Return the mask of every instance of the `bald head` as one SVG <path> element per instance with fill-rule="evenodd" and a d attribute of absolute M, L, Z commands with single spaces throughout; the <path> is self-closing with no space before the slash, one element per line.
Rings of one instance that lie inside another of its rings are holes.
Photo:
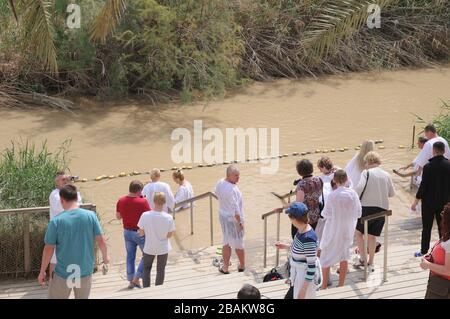
<path fill-rule="evenodd" d="M 236 184 L 239 180 L 240 173 L 239 168 L 233 165 L 231 165 L 227 167 L 226 174 L 226 180 L 231 183 Z"/>

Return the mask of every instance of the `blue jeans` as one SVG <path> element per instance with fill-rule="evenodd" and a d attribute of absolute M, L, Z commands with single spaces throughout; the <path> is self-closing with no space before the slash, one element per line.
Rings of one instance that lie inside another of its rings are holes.
<path fill-rule="evenodd" d="M 132 231 L 124 229 L 124 235 L 125 243 L 127 254 L 126 261 L 127 277 L 128 281 L 132 281 L 134 279 L 141 278 L 143 269 L 143 257 L 141 260 L 138 267 L 137 271 L 135 273 L 135 268 L 136 252 L 138 245 L 142 253 L 144 248 L 145 238 L 140 236 L 137 231 Z"/>

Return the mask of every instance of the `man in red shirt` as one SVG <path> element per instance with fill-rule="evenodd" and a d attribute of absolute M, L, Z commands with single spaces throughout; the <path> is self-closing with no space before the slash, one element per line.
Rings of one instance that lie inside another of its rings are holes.
<path fill-rule="evenodd" d="M 126 266 L 127 272 L 127 278 L 130 283 L 128 289 L 141 288 L 139 281 L 142 276 L 143 264 L 143 258 L 140 262 L 137 271 L 135 271 L 136 252 L 138 245 L 142 253 L 145 242 L 145 237 L 141 237 L 138 232 L 138 228 L 137 224 L 142 214 L 147 211 L 151 210 L 147 200 L 142 197 L 141 193 L 144 185 L 139 181 L 135 180 L 130 183 L 128 195 L 121 197 L 117 203 L 116 216 L 120 221 L 121 218 L 123 222 L 125 243 L 127 254 L 127 262 Z"/>

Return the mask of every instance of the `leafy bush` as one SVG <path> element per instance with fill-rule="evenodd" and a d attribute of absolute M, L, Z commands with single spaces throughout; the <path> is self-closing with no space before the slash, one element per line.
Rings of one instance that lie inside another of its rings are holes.
<path fill-rule="evenodd" d="M 67 157 L 70 141 L 64 142 L 55 153 L 50 153 L 45 142 L 39 148 L 28 142 L 22 143 L 11 142 L 11 147 L 4 151 L 0 160 L 0 209 L 7 209 L 48 206 L 48 196 L 54 188 L 54 176 L 57 171 L 67 169 Z M 1 214 L 0 219 L 0 277 L 18 276 L 24 272 L 23 220 L 24 216 L 20 214 Z M 31 265 L 33 271 L 39 271 L 42 251 L 44 245 L 43 240 L 48 222 L 48 214 L 36 214 L 30 214 L 29 220 L 30 224 L 30 237 Z"/>

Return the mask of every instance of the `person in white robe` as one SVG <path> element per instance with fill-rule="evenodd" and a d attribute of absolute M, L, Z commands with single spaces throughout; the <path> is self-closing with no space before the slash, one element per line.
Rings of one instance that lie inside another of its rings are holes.
<path fill-rule="evenodd" d="M 323 207 L 327 200 L 328 196 L 333 190 L 332 181 L 334 177 L 334 173 L 340 168 L 334 165 L 332 161 L 329 157 L 324 156 L 319 159 L 317 163 L 318 168 L 323 175 L 319 176 L 322 181 L 323 185 L 322 194 L 319 200 Z M 315 231 L 319 242 L 320 242 L 325 224 L 325 220 L 321 217 L 318 221 Z M 349 178 L 345 186 L 350 188 L 352 187 L 352 183 Z"/>
<path fill-rule="evenodd" d="M 351 181 L 352 185 L 358 185 L 361 174 L 364 169 L 365 169 L 364 158 L 367 153 L 374 150 L 375 144 L 373 140 L 367 140 L 362 143 L 359 151 L 350 161 L 344 168 L 350 181 Z"/>
<path fill-rule="evenodd" d="M 450 151 L 448 143 L 446 139 L 438 135 L 435 126 L 432 124 L 428 124 L 425 128 L 424 132 L 425 136 L 428 140 L 424 145 L 422 149 L 414 161 L 414 164 L 418 166 L 420 170 L 421 175 L 423 168 L 429 161 L 433 156 L 434 158 L 433 151 L 433 147 L 434 143 L 438 142 L 442 142 L 445 146 L 445 150 L 444 157 L 450 160 Z"/>
<path fill-rule="evenodd" d="M 243 272 L 245 268 L 244 235 L 244 215 L 242 198 L 242 194 L 237 185 L 240 175 L 239 169 L 236 166 L 232 165 L 227 168 L 226 174 L 226 178 L 220 180 L 216 185 L 215 190 L 219 203 L 219 216 L 223 237 L 222 257 L 224 262 L 222 267 L 219 267 L 219 271 L 224 274 L 229 274 L 228 268 L 232 250 L 234 248 L 239 260 L 238 272 Z"/>
<path fill-rule="evenodd" d="M 180 170 L 176 170 L 178 171 L 173 172 L 172 176 L 175 183 L 179 185 L 179 187 L 175 195 L 175 203 L 179 203 L 194 197 L 194 192 L 191 183 L 186 180 L 184 175 L 182 171 Z M 188 203 L 180 207 L 175 208 L 175 212 L 180 211 L 180 210 L 189 208 L 191 204 Z"/>
<path fill-rule="evenodd" d="M 166 197 L 166 204 L 164 204 L 163 209 L 164 212 L 169 212 L 169 209 L 172 210 L 174 209 L 175 199 L 172 191 L 169 184 L 160 181 L 161 173 L 159 169 L 155 168 L 150 173 L 151 182 L 145 185 L 142 191 L 142 195 L 146 198 L 149 203 L 151 210 L 155 210 L 155 205 L 153 199 L 155 193 L 159 192 L 163 192 Z"/>
<path fill-rule="evenodd" d="M 362 209 L 359 197 L 355 191 L 345 186 L 348 179 L 346 172 L 343 170 L 337 170 L 334 175 L 334 182 L 337 189 L 330 193 L 322 214 L 326 222 L 323 232 L 322 238 L 319 244 L 320 254 L 320 261 L 323 271 L 322 289 L 326 289 L 328 285 L 328 279 L 330 271 L 330 267 L 337 263 L 340 263 L 339 282 L 339 286 L 343 286 L 347 272 L 348 266 L 348 261 L 351 257 L 351 253 L 357 221 L 361 217 Z"/>

